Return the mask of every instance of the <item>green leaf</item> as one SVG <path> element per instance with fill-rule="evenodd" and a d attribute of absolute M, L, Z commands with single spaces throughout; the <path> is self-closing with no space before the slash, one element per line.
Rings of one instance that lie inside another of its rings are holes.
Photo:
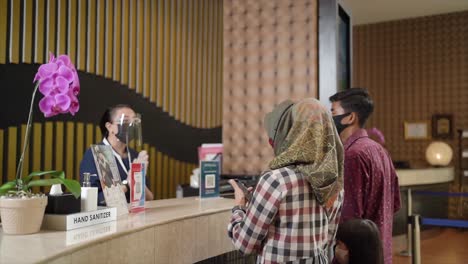
<path fill-rule="evenodd" d="M 0 195 L 2 195 L 6 193 L 11 190 L 16 188 L 16 181 L 9 181 L 11 182 L 7 182 L 1 186 L 0 187 Z"/>
<path fill-rule="evenodd" d="M 54 184 L 63 184 L 69 192 L 70 191 L 76 198 L 80 197 L 81 193 L 81 187 L 79 183 L 77 181 L 73 180 L 65 179 L 58 177 L 59 178 L 43 179 L 37 180 L 33 180 L 28 183 L 28 188 L 30 188 L 36 186 L 50 186 Z"/>
<path fill-rule="evenodd" d="M 42 176 L 49 175 L 54 178 L 65 178 L 65 175 L 63 171 L 57 171 L 53 170 L 51 171 L 38 171 L 30 173 L 29 175 L 23 178 L 23 184 L 27 185 L 32 179 L 34 177 L 38 176 Z"/>
<path fill-rule="evenodd" d="M 28 183 L 28 188 L 34 187 L 37 186 L 50 186 L 54 184 L 61 184 L 63 183 L 63 179 L 57 178 L 53 178 L 51 179 L 45 179 L 33 180 Z"/>
<path fill-rule="evenodd" d="M 66 187 L 76 198 L 80 197 L 81 193 L 81 188 L 80 183 L 74 180 L 67 179 L 63 179 L 63 183 Z"/>
<path fill-rule="evenodd" d="M 63 171 L 56 171 L 39 171 L 30 173 L 29 175 L 23 178 L 23 190 L 27 191 L 31 189 L 31 187 L 40 186 L 50 186 L 54 184 L 63 184 L 69 192 L 70 191 L 77 199 L 81 194 L 81 188 L 80 183 L 74 180 L 66 179 Z M 16 181 L 11 181 L 4 184 L 0 187 L 0 196 L 12 190 L 16 191 Z M 49 179 L 40 179 L 34 180 L 33 177 L 41 177 L 46 175 L 50 175 L 52 177 Z"/>

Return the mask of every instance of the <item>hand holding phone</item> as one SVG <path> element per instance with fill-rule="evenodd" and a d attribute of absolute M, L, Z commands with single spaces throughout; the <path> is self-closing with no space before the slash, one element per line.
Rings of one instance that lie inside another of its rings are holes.
<path fill-rule="evenodd" d="M 243 183 L 238 180 L 236 180 L 237 185 L 238 185 L 243 192 L 245 197 L 246 201 L 251 201 L 252 197 L 252 192 L 248 190 L 248 189 Z"/>

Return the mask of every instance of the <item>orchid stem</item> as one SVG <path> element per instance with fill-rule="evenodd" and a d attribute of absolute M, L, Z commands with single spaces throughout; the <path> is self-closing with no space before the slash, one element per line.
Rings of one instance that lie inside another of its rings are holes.
<path fill-rule="evenodd" d="M 22 176 L 22 172 L 24 159 L 24 156 L 29 144 L 31 126 L 33 114 L 33 109 L 35 96 L 39 86 L 39 80 L 36 84 L 33 92 L 31 101 L 29 114 L 24 139 L 24 143 L 22 153 L 18 163 L 16 175 L 16 186 L 18 190 L 22 190 L 23 188 L 23 184 L 21 180 Z"/>

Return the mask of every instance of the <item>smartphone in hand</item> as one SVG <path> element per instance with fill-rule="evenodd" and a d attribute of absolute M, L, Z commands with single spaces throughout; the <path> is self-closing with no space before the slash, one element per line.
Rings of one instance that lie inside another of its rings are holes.
<path fill-rule="evenodd" d="M 243 192 L 245 197 L 246 201 L 251 201 L 252 197 L 252 192 L 248 190 L 248 189 L 243 183 L 238 180 L 235 180 L 237 184 Z"/>

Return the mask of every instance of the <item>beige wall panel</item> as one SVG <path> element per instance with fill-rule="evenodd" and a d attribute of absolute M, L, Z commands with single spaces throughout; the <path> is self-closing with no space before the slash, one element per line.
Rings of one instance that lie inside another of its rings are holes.
<path fill-rule="evenodd" d="M 247 0 L 245 1 L 224 1 L 223 42 L 223 52 L 218 56 L 223 58 L 223 91 L 219 95 L 223 102 L 222 112 L 224 150 L 226 154 L 223 158 L 223 172 L 235 174 L 257 174 L 266 169 L 268 163 L 273 157 L 273 152 L 268 143 L 268 138 L 263 127 L 263 116 L 277 104 L 286 99 L 300 99 L 306 97 L 317 97 L 317 67 L 316 63 L 317 43 L 317 1 L 313 0 Z"/>

